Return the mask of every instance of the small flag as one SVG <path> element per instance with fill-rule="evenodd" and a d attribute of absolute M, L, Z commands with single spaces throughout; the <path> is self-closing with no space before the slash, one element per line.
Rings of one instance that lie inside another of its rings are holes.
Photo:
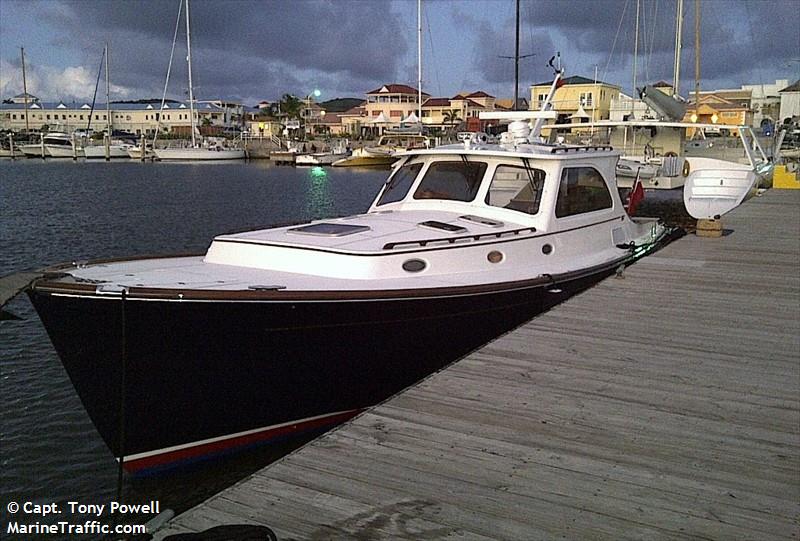
<path fill-rule="evenodd" d="M 640 172 L 641 168 L 638 168 L 636 178 L 628 198 L 627 210 L 628 216 L 633 216 L 639 203 L 643 200 L 645 196 L 643 186 L 640 179 Z"/>

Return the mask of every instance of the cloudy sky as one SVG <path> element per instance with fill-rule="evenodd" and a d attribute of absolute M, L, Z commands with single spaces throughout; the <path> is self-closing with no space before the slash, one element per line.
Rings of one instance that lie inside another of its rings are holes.
<path fill-rule="evenodd" d="M 194 0 L 190 3 L 195 96 L 200 99 L 224 98 L 254 104 L 263 99 L 272 100 L 287 92 L 303 96 L 319 88 L 322 100 L 338 97 L 359 97 L 382 84 L 396 82 L 417 86 L 417 2 L 413 0 Z M 6 98 L 22 91 L 20 47 L 25 47 L 29 91 L 46 101 L 91 99 L 104 42 L 110 42 L 112 99 L 161 97 L 178 13 L 179 0 L 0 0 L 0 97 Z M 582 75 L 616 84 L 629 93 L 632 86 L 637 3 L 639 8 L 639 54 L 637 58 L 637 83 L 672 80 L 676 0 L 522 0 L 521 55 L 535 55 L 520 61 L 521 93 L 530 84 L 551 78 L 546 61 L 560 50 L 568 75 Z M 500 57 L 514 55 L 514 0 L 423 0 L 423 88 L 433 96 L 452 96 L 461 91 L 483 90 L 498 97 L 513 96 L 513 60 Z M 737 88 L 742 84 L 774 83 L 776 79 L 795 80 L 800 77 L 800 0 L 701 0 L 701 83 L 703 88 Z M 694 0 L 685 0 L 682 93 L 694 86 Z M 185 31 L 181 24 L 168 96 L 179 99 L 186 93 Z"/>

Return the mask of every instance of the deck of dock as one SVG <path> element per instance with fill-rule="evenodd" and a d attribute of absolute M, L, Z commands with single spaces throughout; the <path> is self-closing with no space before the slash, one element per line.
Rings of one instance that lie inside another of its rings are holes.
<path fill-rule="evenodd" d="M 428 539 L 623 540 L 695 539 L 736 540 L 800 540 L 800 191 L 771 191 L 748 202 L 724 218 L 725 236 L 713 240 L 688 236 L 504 336 L 172 520 L 155 538 L 227 524 L 256 524 L 270 526 L 280 539 Z"/>

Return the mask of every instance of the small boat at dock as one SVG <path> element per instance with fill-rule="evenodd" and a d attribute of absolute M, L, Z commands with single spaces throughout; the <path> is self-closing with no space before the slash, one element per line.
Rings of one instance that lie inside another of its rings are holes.
<path fill-rule="evenodd" d="M 114 140 L 108 146 L 108 157 L 112 159 L 119 158 L 130 158 L 130 151 L 134 149 L 136 145 L 119 140 Z M 84 153 L 86 159 L 105 159 L 107 154 L 106 147 L 102 142 L 98 144 L 85 146 L 83 149 Z"/>
<path fill-rule="evenodd" d="M 429 137 L 417 134 L 393 134 L 381 136 L 375 146 L 367 146 L 353 150 L 350 156 L 335 161 L 331 164 L 336 167 L 388 166 L 396 161 L 395 154 L 402 151 L 420 148 L 427 148 L 431 146 Z"/>
<path fill-rule="evenodd" d="M 237 160 L 246 158 L 244 149 L 226 147 L 218 143 L 186 147 L 178 147 L 157 149 L 153 150 L 156 159 L 164 161 L 170 160 L 183 161 Z"/>

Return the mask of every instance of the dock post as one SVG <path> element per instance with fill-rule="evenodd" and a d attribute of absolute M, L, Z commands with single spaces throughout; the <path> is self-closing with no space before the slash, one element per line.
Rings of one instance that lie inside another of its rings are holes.
<path fill-rule="evenodd" d="M 720 219 L 698 219 L 697 224 L 696 235 L 700 237 L 715 238 L 721 237 L 723 232 L 722 223 Z"/>
<path fill-rule="evenodd" d="M 41 154 L 41 158 L 45 160 L 45 147 L 43 139 L 44 139 L 44 133 L 40 133 L 40 140 Z"/>
<path fill-rule="evenodd" d="M 110 160 L 110 135 L 108 134 L 104 134 L 104 146 L 105 160 L 108 161 Z"/>
<path fill-rule="evenodd" d="M 73 156 L 73 160 L 77 162 L 77 149 L 75 133 L 73 132 L 71 136 L 71 140 Z"/>
<path fill-rule="evenodd" d="M 141 134 L 140 143 L 141 154 L 140 158 L 141 162 L 145 162 L 146 150 L 146 141 L 144 133 Z"/>
<path fill-rule="evenodd" d="M 16 156 L 15 157 L 15 152 L 14 141 L 12 133 L 10 132 L 8 136 L 9 140 L 10 149 L 11 155 L 11 159 L 14 160 Z"/>

